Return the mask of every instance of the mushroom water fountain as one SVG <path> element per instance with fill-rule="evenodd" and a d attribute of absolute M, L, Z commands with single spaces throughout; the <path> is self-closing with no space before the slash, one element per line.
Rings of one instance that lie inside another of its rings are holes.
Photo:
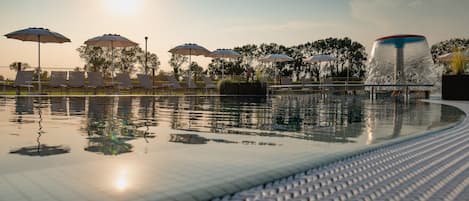
<path fill-rule="evenodd" d="M 438 70 L 434 65 L 426 38 L 420 35 L 395 35 L 379 38 L 375 41 L 373 47 L 368 65 L 367 76 L 365 84 L 388 84 L 392 85 L 413 84 L 435 84 L 438 78 Z M 393 91 L 396 88 L 391 87 Z"/>

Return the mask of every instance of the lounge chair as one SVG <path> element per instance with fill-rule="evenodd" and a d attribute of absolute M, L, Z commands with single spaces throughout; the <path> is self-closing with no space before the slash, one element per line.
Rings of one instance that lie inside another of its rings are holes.
<path fill-rule="evenodd" d="M 130 94 L 131 92 L 132 87 L 133 89 L 131 78 L 130 80 L 130 75 L 127 73 L 117 73 L 116 76 L 117 85 L 116 85 L 119 92 L 121 91 L 119 90 L 128 90 Z"/>
<path fill-rule="evenodd" d="M 203 76 L 203 80 L 205 84 L 205 87 L 204 87 L 206 91 L 207 94 L 208 90 L 215 89 L 218 87 L 216 85 L 209 77 Z"/>
<path fill-rule="evenodd" d="M 99 72 L 87 72 L 88 79 L 88 83 L 87 87 L 90 88 L 94 89 L 94 92 L 96 95 L 98 87 L 99 88 L 101 88 L 105 87 L 104 81 L 101 73 Z"/>
<path fill-rule="evenodd" d="M 171 90 L 176 90 L 184 88 L 182 87 L 181 86 L 174 76 L 170 75 L 172 76 L 167 76 L 168 82 L 169 82 L 167 86 L 168 86 L 168 92 L 171 93 Z"/>
<path fill-rule="evenodd" d="M 159 88 L 158 86 L 154 86 L 153 84 L 153 80 L 151 79 L 149 75 L 141 74 L 137 74 L 137 77 L 139 81 L 140 85 L 145 91 L 146 93 L 149 89 L 150 90 L 154 93 L 154 90 Z"/>
<path fill-rule="evenodd" d="M 2 85 L 3 89 L 3 94 L 7 93 L 6 92 L 6 89 L 7 81 L 3 79 L 5 78 L 2 76 L 0 76 L 0 84 Z"/>
<path fill-rule="evenodd" d="M 195 90 L 193 89 L 198 89 L 199 87 L 195 84 L 193 79 L 191 78 L 187 78 L 186 76 L 187 85 L 187 89 L 191 89 Z"/>
<path fill-rule="evenodd" d="M 62 92 L 62 89 L 67 88 L 67 72 L 65 71 L 52 71 L 51 74 L 51 78 L 48 84 L 49 87 L 56 88 L 60 88 Z"/>
<path fill-rule="evenodd" d="M 33 78 L 34 74 L 34 71 L 18 71 L 16 75 L 16 80 L 15 78 L 14 86 L 17 90 L 17 96 L 18 94 L 19 96 L 21 87 L 29 89 L 28 90 L 29 93 L 30 91 L 30 89 L 34 87 L 31 83 L 32 83 Z"/>
<path fill-rule="evenodd" d="M 69 82 L 68 86 L 74 88 L 80 88 L 85 86 L 85 77 L 84 72 L 72 71 L 70 72 L 69 73 Z"/>
<path fill-rule="evenodd" d="M 281 80 L 281 85 L 291 85 L 292 83 L 292 79 L 289 77 L 282 77 Z"/>

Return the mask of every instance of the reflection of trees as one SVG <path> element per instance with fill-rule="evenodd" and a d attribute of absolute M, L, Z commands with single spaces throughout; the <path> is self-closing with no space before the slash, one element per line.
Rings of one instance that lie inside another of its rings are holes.
<path fill-rule="evenodd" d="M 355 138 L 361 134 L 361 129 L 351 129 L 351 124 L 363 122 L 362 107 L 362 103 L 358 98 L 336 97 L 335 96 L 324 98 L 317 96 L 281 96 L 272 100 L 272 121 L 271 130 L 276 131 L 285 131 L 289 132 L 302 133 L 302 135 L 295 135 L 289 137 L 299 138 L 307 140 L 330 142 L 352 142 L 351 138 Z"/>
<path fill-rule="evenodd" d="M 364 115 L 362 113 L 362 101 L 358 98 L 342 98 L 334 97 L 323 99 L 318 96 L 278 96 L 268 101 L 264 98 L 254 97 L 187 97 L 183 98 L 175 97 L 167 97 L 165 103 L 166 109 L 172 111 L 170 115 L 171 128 L 180 130 L 205 132 L 226 133 L 244 135 L 255 135 L 277 137 L 288 137 L 309 140 L 332 142 L 347 142 L 354 141 L 349 139 L 359 136 L 362 132 L 358 127 L 350 132 L 345 132 L 350 125 L 363 122 Z M 272 104 L 271 108 L 268 104 Z"/>
<path fill-rule="evenodd" d="M 211 139 L 200 136 L 196 134 L 171 134 L 170 137 L 169 142 L 187 144 L 206 144 L 209 142 L 219 143 L 232 144 L 254 145 L 265 146 L 281 146 L 279 145 L 274 143 L 268 142 L 264 142 L 246 141 L 238 142 L 229 140 L 221 139 Z"/>
<path fill-rule="evenodd" d="M 134 97 L 129 97 L 124 96 L 120 97 L 89 97 L 87 125 L 86 129 L 88 133 L 87 139 L 89 140 L 88 146 L 84 149 L 87 151 L 101 153 L 105 155 L 116 155 L 131 152 L 133 147 L 128 141 L 140 138 L 150 138 L 155 137 L 146 131 L 140 130 L 141 124 L 135 122 L 136 120 L 133 116 L 132 110 L 133 108 L 132 102 Z M 117 114 L 114 114 L 114 107 L 116 98 L 117 100 Z"/>

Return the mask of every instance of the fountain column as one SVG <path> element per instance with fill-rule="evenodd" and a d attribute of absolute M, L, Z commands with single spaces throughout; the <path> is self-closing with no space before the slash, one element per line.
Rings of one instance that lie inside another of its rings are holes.
<path fill-rule="evenodd" d="M 396 60 L 394 70 L 394 84 L 404 84 L 406 79 L 405 77 L 404 68 L 404 47 L 397 47 L 396 50 Z"/>

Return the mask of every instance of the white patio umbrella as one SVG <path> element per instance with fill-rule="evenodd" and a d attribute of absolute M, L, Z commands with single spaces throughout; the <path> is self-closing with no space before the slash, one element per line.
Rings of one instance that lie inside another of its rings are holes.
<path fill-rule="evenodd" d="M 302 60 L 309 63 L 324 62 L 332 61 L 336 60 L 336 58 L 330 55 L 322 54 L 318 54 L 320 55 L 315 55 L 308 57 L 309 58 Z"/>
<path fill-rule="evenodd" d="M 229 49 L 217 49 L 209 54 L 208 57 L 215 58 L 225 58 L 232 59 L 237 58 L 242 56 L 237 52 L 233 50 Z M 224 77 L 224 66 L 222 66 L 222 80 Z"/>
<path fill-rule="evenodd" d="M 111 72 L 112 70 L 111 76 L 111 80 L 112 84 L 114 84 L 113 80 L 114 74 L 114 48 L 117 47 L 129 47 L 138 46 L 138 43 L 136 43 L 124 37 L 117 34 L 103 34 L 105 35 L 95 37 L 88 40 L 84 42 L 85 44 L 90 46 L 105 47 L 110 47 L 111 49 L 112 57 Z"/>
<path fill-rule="evenodd" d="M 58 33 L 48 30 L 50 29 L 40 28 L 26 28 L 28 29 L 24 29 L 9 33 L 5 35 L 8 38 L 15 39 L 23 41 L 29 41 L 38 42 L 38 89 L 40 93 L 41 91 L 41 78 L 40 51 L 40 43 L 60 43 L 71 42 L 71 40 L 64 36 Z"/>
<path fill-rule="evenodd" d="M 272 64 L 272 68 L 274 68 L 274 70 L 275 76 L 274 74 L 275 80 L 275 84 L 277 81 L 277 69 L 273 67 L 274 63 L 278 63 L 292 61 L 293 59 L 293 58 L 288 56 L 284 54 L 270 54 L 268 55 L 263 57 L 259 59 L 259 61 L 264 62 L 271 62 Z"/>
<path fill-rule="evenodd" d="M 314 55 L 307 58 L 303 60 L 304 62 L 311 63 L 317 63 L 328 62 L 336 60 L 336 58 L 330 55 L 324 54 L 317 54 L 319 55 Z M 348 82 L 348 69 L 347 67 L 347 84 Z"/>
<path fill-rule="evenodd" d="M 197 56 L 203 55 L 206 56 L 210 54 L 210 51 L 207 49 L 194 43 L 185 43 L 187 44 L 180 45 L 173 48 L 169 50 L 170 53 L 175 54 L 184 55 L 188 55 L 189 57 L 189 63 L 188 78 L 190 81 L 191 77 L 191 72 L 190 68 L 191 62 L 191 57 L 192 55 Z"/>

